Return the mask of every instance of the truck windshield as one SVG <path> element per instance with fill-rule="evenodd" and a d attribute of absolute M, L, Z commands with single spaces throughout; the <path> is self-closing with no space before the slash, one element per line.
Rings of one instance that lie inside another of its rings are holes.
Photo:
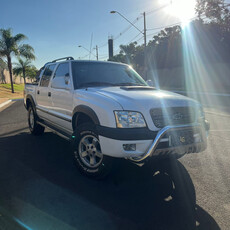
<path fill-rule="evenodd" d="M 74 85 L 75 89 L 80 88 L 100 86 L 148 86 L 147 84 L 138 73 L 133 70 L 130 66 L 121 64 L 109 63 L 84 62 L 72 62 L 72 69 Z"/>

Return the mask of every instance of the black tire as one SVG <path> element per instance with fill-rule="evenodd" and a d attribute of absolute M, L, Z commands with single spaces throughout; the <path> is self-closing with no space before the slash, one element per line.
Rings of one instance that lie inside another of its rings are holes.
<path fill-rule="evenodd" d="M 34 108 L 31 106 L 29 106 L 28 113 L 28 123 L 30 132 L 34 135 L 42 135 L 44 132 L 45 128 L 37 123 L 38 118 L 36 113 L 35 112 Z"/>
<path fill-rule="evenodd" d="M 194 207 L 196 203 L 196 193 L 194 185 L 192 180 L 188 172 L 184 166 L 175 158 L 170 158 L 166 159 L 161 159 L 157 161 L 147 162 L 150 163 L 145 166 L 148 169 L 153 169 L 160 172 L 159 174 L 164 175 L 164 177 L 168 177 L 171 181 L 173 189 L 171 195 L 176 203 L 178 205 L 184 208 L 185 207 Z"/>
<path fill-rule="evenodd" d="M 106 156 L 101 153 L 100 143 L 95 127 L 96 126 L 92 123 L 85 123 L 79 126 L 78 126 L 74 133 L 75 138 L 74 139 L 73 145 L 74 151 L 74 157 L 75 163 L 77 167 L 82 174 L 92 178 L 99 179 L 103 179 L 110 172 L 112 161 L 111 157 Z"/>

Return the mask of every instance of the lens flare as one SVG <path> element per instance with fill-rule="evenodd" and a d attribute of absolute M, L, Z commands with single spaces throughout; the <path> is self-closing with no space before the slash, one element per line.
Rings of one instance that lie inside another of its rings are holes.
<path fill-rule="evenodd" d="M 179 19 L 182 23 L 182 27 L 186 26 L 190 21 L 191 18 L 195 17 L 195 10 L 196 0 L 161 0 L 160 3 L 163 4 L 167 4 L 169 5 L 165 8 L 165 12 L 169 15 L 173 16 Z"/>

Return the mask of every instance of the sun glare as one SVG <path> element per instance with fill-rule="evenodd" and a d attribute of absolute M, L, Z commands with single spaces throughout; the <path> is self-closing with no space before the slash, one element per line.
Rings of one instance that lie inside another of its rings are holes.
<path fill-rule="evenodd" d="M 168 5 L 165 9 L 166 13 L 170 15 L 178 18 L 182 23 L 182 25 L 184 25 L 188 24 L 191 18 L 195 17 L 195 10 L 196 0 L 160 0 L 161 4 L 168 4 Z"/>

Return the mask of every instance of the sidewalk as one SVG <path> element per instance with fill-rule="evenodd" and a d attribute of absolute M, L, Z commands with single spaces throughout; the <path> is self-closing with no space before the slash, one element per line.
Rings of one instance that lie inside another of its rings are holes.
<path fill-rule="evenodd" d="M 10 89 L 8 84 L 0 84 L 0 104 L 1 104 L 9 100 L 14 99 L 23 98 L 23 89 L 21 85 L 14 85 L 15 89 L 15 93 L 11 93 L 11 89 Z"/>
<path fill-rule="evenodd" d="M 0 98 L 0 104 L 1 104 L 9 100 L 8 98 Z"/>
<path fill-rule="evenodd" d="M 8 107 L 13 103 L 16 101 L 21 100 L 23 100 L 23 98 L 15 99 L 8 99 L 10 100 L 3 98 L 5 99 L 0 98 L 1 99 L 0 102 L 0 112 L 7 108 Z"/>

